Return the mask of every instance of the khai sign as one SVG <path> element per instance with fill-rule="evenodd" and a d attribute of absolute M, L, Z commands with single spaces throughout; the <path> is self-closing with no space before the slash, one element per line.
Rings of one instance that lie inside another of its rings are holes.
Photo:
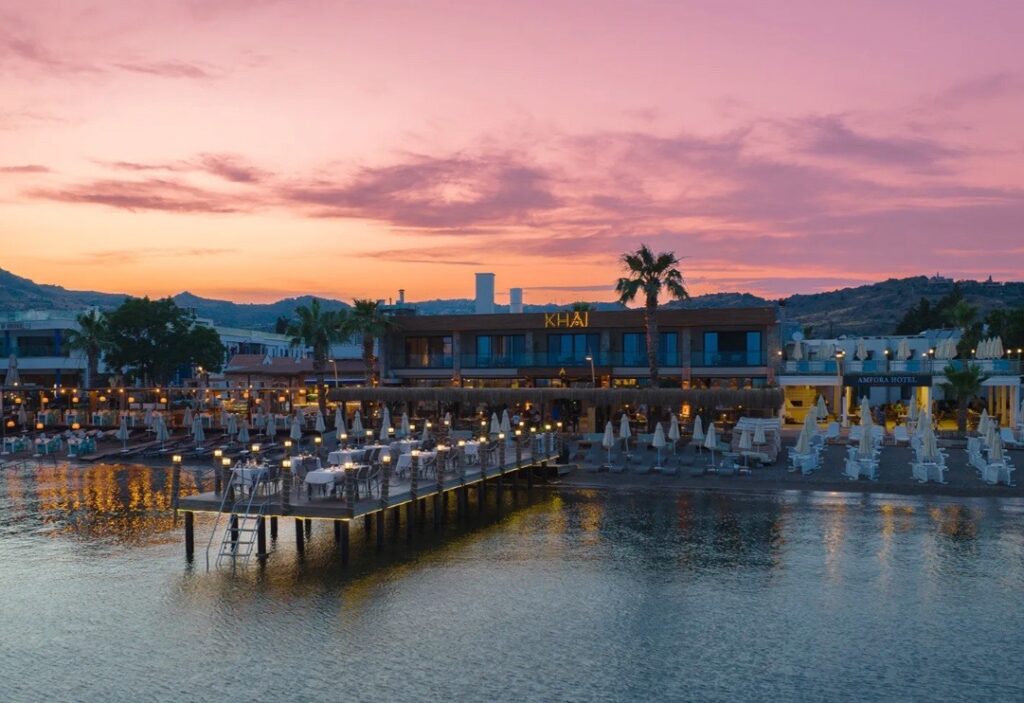
<path fill-rule="evenodd" d="M 544 328 L 587 328 L 589 325 L 589 312 L 557 312 L 555 313 L 544 313 Z"/>
<path fill-rule="evenodd" d="M 843 376 L 844 386 L 907 386 L 930 387 L 932 383 L 932 377 L 927 374 L 847 374 Z"/>

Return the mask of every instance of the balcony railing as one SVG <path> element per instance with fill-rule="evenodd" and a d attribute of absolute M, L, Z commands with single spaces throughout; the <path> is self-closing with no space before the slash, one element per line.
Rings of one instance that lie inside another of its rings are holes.
<path fill-rule="evenodd" d="M 941 375 L 949 365 L 960 371 L 969 365 L 978 366 L 985 374 L 1017 375 L 1021 374 L 1021 359 L 962 360 L 914 359 L 898 361 L 881 359 L 877 360 L 842 360 L 841 373 L 864 373 L 868 374 L 907 373 Z M 781 362 L 780 372 L 784 374 L 806 374 L 810 375 L 835 374 L 839 372 L 836 359 L 788 361 Z"/>
<path fill-rule="evenodd" d="M 454 362 L 454 356 L 440 354 L 423 356 L 421 355 L 409 356 L 392 361 L 392 366 L 396 368 L 421 369 L 449 369 L 453 368 Z"/>
<path fill-rule="evenodd" d="M 716 352 L 702 351 L 692 353 L 692 366 L 697 367 L 756 367 L 765 365 L 765 355 L 760 351 L 722 351 Z"/>

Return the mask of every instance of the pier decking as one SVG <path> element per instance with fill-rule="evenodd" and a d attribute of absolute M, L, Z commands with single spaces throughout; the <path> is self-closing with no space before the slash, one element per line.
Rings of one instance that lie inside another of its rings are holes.
<path fill-rule="evenodd" d="M 221 493 L 213 491 L 177 498 L 177 507 L 184 515 L 186 557 L 190 560 L 194 557 L 194 513 L 217 513 L 230 516 L 224 539 L 231 539 L 236 549 L 239 542 L 239 521 L 252 520 L 257 546 L 256 557 L 267 557 L 266 524 L 269 518 L 271 537 L 276 537 L 278 518 L 294 518 L 296 522 L 296 541 L 301 550 L 304 540 L 302 522 L 315 519 L 335 521 L 335 538 L 340 544 L 343 564 L 348 562 L 349 524 L 361 517 L 367 530 L 375 521 L 378 546 L 383 546 L 385 514 L 391 510 L 397 522 L 405 505 L 407 530 L 411 531 L 416 523 L 417 503 L 423 518 L 428 501 L 433 502 L 435 523 L 442 518 L 444 502 L 450 494 L 455 494 L 459 515 L 469 507 L 469 488 L 475 488 L 479 507 L 483 508 L 488 483 L 492 481 L 499 500 L 507 478 L 515 490 L 521 473 L 525 473 L 527 487 L 532 486 L 535 469 L 544 469 L 555 463 L 558 452 L 510 451 L 492 465 L 468 464 L 433 476 L 414 478 L 389 475 L 375 496 L 356 495 L 351 475 L 338 488 L 336 495 L 322 495 L 319 485 L 310 486 L 293 480 L 292 471 L 284 471 L 278 483 L 270 484 L 270 489 L 258 495 L 241 510 Z"/>

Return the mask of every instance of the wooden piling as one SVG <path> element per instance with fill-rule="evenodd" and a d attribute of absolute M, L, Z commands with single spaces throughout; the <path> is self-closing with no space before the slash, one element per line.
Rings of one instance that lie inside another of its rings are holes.
<path fill-rule="evenodd" d="M 257 557 L 266 557 L 268 553 L 267 548 L 266 521 L 265 517 L 261 516 L 257 518 Z"/>
<path fill-rule="evenodd" d="M 382 509 L 375 513 L 376 546 L 378 551 L 382 550 L 384 546 L 384 540 L 385 518 L 384 510 Z"/>
<path fill-rule="evenodd" d="M 186 558 L 189 563 L 193 562 L 195 548 L 194 527 L 194 514 L 191 510 L 185 513 L 184 520 L 185 544 L 185 548 Z"/>
<path fill-rule="evenodd" d="M 278 537 L 278 520 L 276 516 L 272 516 L 269 520 L 270 524 L 270 536 L 271 540 L 276 541 Z"/>
<path fill-rule="evenodd" d="M 304 552 L 304 520 L 296 517 L 295 522 L 296 548 L 300 554 Z"/>
<path fill-rule="evenodd" d="M 291 512 L 290 499 L 292 487 L 292 471 L 291 467 L 282 467 L 281 471 L 282 485 L 280 500 L 281 500 L 281 514 L 286 515 Z"/>
<path fill-rule="evenodd" d="M 349 561 L 349 546 L 350 529 L 349 531 L 350 522 L 346 520 L 341 522 L 341 531 L 340 544 L 341 560 L 343 565 L 348 565 Z"/>
<path fill-rule="evenodd" d="M 336 543 L 340 544 L 342 536 L 342 520 L 334 520 L 333 525 L 334 535 Z"/>
<path fill-rule="evenodd" d="M 312 519 L 306 519 L 304 528 L 305 530 L 305 535 L 308 540 L 311 536 L 313 523 Z"/>

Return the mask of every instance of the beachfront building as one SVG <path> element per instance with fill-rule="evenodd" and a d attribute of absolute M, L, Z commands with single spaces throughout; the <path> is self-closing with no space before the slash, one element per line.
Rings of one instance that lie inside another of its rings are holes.
<path fill-rule="evenodd" d="M 800 423 L 819 395 L 823 397 L 830 415 L 841 420 L 844 401 L 849 411 L 855 411 L 861 398 L 868 398 L 871 407 L 889 406 L 907 409 L 914 403 L 919 408 L 935 408 L 935 404 L 944 401 L 945 370 L 948 366 L 961 367 L 966 363 L 977 364 L 988 375 L 983 384 L 983 401 L 990 415 L 998 418 L 1003 426 L 1016 426 L 1019 420 L 1021 372 L 1019 355 L 993 359 L 957 359 L 955 348 L 960 339 L 959 330 L 926 330 L 918 335 L 902 336 L 845 337 L 830 339 L 804 339 L 798 333 L 783 345 L 778 377 L 785 399 L 784 416 L 787 422 Z"/>
<path fill-rule="evenodd" d="M 74 310 L 34 310 L 0 313 L 0 357 L 5 363 L 11 355 L 16 358 L 21 385 L 26 386 L 74 388 L 84 386 L 87 360 L 83 352 L 70 350 L 66 342 L 68 331 L 79 329 L 76 317 L 90 309 Z M 213 327 L 218 333 L 225 348 L 225 363 L 238 354 L 247 354 L 273 358 L 286 358 L 302 355 L 303 350 L 292 349 L 288 336 L 271 332 L 214 325 L 212 320 L 198 319 L 196 323 Z M 110 371 L 100 358 L 99 372 L 104 378 Z M 94 388 L 104 384 L 102 378 L 91 381 Z M 183 379 L 191 373 L 183 370 Z"/>
<path fill-rule="evenodd" d="M 397 386 L 453 386 L 484 388 L 529 388 L 591 386 L 611 388 L 642 388 L 650 385 L 643 310 L 419 316 L 409 315 L 399 318 L 397 329 L 384 339 L 382 359 L 382 384 Z M 774 367 L 769 361 L 777 356 L 779 341 L 777 308 L 765 307 L 718 309 L 661 309 L 658 314 L 658 353 L 660 384 L 667 387 L 740 389 L 761 388 L 773 383 Z M 595 427 L 594 409 L 581 408 L 582 427 Z"/>

